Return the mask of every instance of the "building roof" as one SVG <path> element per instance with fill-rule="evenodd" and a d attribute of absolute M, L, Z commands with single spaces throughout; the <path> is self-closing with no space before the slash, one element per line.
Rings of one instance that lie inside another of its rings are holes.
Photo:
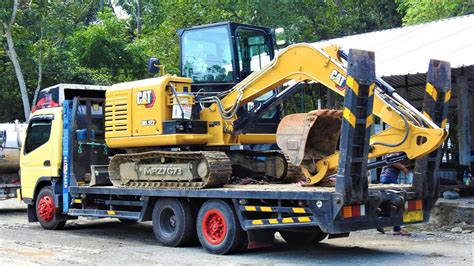
<path fill-rule="evenodd" d="M 421 73 L 426 73 L 428 68 L 429 60 L 434 59 L 449 61 L 452 69 L 467 66 L 474 65 L 474 14 L 463 16 L 410 26 L 349 36 L 313 43 L 312 45 L 319 47 L 331 44 L 336 44 L 347 50 L 350 48 L 363 49 L 375 52 L 376 62 L 376 71 L 378 76 L 396 76 Z"/>

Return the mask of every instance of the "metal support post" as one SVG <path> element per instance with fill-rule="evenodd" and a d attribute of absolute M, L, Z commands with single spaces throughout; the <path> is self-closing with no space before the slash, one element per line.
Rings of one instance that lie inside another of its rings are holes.
<path fill-rule="evenodd" d="M 367 166 L 369 147 L 370 131 L 370 127 L 373 123 L 373 117 L 372 113 L 375 83 L 376 78 L 375 71 L 375 56 L 373 52 L 351 49 L 348 56 L 348 73 L 346 84 L 348 87 L 345 92 L 343 117 L 341 135 L 339 165 L 337 173 L 336 191 L 342 195 L 345 203 L 348 204 L 360 202 L 366 200 L 368 196 L 368 187 Z"/>
<path fill-rule="evenodd" d="M 423 114 L 430 119 L 437 125 L 442 128 L 446 128 L 447 119 L 448 103 L 451 97 L 451 71 L 449 62 L 434 60 L 430 60 L 429 69 L 428 68 L 426 89 L 423 102 Z M 413 183 L 418 198 L 431 198 L 435 201 L 438 197 L 439 191 L 439 180 L 438 171 L 441 160 L 442 150 L 440 146 L 437 150 L 424 157 L 415 160 L 415 165 Z M 418 141 L 424 141 L 421 137 Z"/>

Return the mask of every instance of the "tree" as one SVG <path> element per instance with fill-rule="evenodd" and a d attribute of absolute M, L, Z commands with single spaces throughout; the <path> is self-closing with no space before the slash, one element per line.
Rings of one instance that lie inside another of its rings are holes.
<path fill-rule="evenodd" d="M 145 65 L 146 59 L 139 44 L 134 42 L 129 33 L 127 24 L 127 20 L 122 20 L 116 17 L 108 7 L 103 12 L 99 12 L 98 21 L 92 25 L 82 27 L 76 30 L 68 39 L 68 45 L 70 48 L 70 54 L 71 60 L 78 64 L 77 68 L 84 72 L 88 72 L 91 74 L 93 83 L 97 83 L 108 84 L 133 79 L 142 78 L 145 72 Z"/>
<path fill-rule="evenodd" d="M 130 14 L 133 18 L 134 25 L 136 29 L 136 38 L 140 38 L 142 31 L 142 20 L 143 5 L 142 0 L 118 0 L 116 5 L 120 5 L 128 14 Z"/>
<path fill-rule="evenodd" d="M 151 76 L 146 71 L 146 60 L 152 56 L 157 56 L 166 67 L 166 73 L 179 74 L 179 39 L 176 33 L 178 29 L 199 25 L 224 21 L 231 21 L 275 28 L 283 27 L 288 38 L 286 43 L 311 42 L 364 32 L 384 29 L 401 25 L 401 16 L 397 11 L 399 0 L 235 0 L 208 1 L 186 0 L 81 0 L 68 1 L 60 0 L 5 0 L 0 2 L 0 20 L 8 25 L 11 20 L 13 3 L 19 2 L 16 17 L 10 28 L 18 63 L 21 67 L 25 86 L 18 90 L 17 68 L 8 55 L 10 49 L 5 37 L 0 37 L 0 105 L 8 104 L 12 108 L 0 108 L 0 121 L 17 119 L 22 114 L 21 101 L 23 95 L 34 99 L 39 89 L 59 83 L 81 83 L 107 85 L 119 82 L 141 79 Z M 117 12 L 119 5 L 129 16 L 123 16 Z M 308 105 L 314 105 L 315 101 L 308 98 Z M 1 23 L 2 32 L 5 26 Z"/>
<path fill-rule="evenodd" d="M 9 19 L 6 10 L 7 10 L 6 6 L 2 6 L 2 12 L 0 17 L 3 28 L 4 35 L 6 39 L 8 47 L 7 54 L 13 64 L 20 89 L 23 106 L 25 120 L 29 120 L 30 110 L 30 106 L 28 96 L 27 89 L 25 81 L 18 57 L 15 48 L 12 33 L 12 28 L 14 25 L 16 18 L 19 5 L 18 0 L 13 0 L 13 4 L 12 1 L 3 2 L 3 5 L 11 4 L 9 5 L 12 9 Z"/>
<path fill-rule="evenodd" d="M 467 0 L 398 0 L 399 4 L 399 8 L 398 9 L 400 13 L 404 14 L 403 19 L 403 25 L 409 25 L 433 21 L 435 20 L 468 14 L 474 12 L 474 2 Z"/>

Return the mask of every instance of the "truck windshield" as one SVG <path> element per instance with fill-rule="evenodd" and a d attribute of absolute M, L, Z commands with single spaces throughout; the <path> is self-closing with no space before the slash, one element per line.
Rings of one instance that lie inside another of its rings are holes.
<path fill-rule="evenodd" d="M 182 38 L 182 72 L 184 76 L 192 78 L 194 83 L 220 83 L 233 81 L 233 74 L 230 39 L 228 30 L 226 26 L 215 26 L 217 27 L 206 28 L 187 31 L 184 32 Z"/>

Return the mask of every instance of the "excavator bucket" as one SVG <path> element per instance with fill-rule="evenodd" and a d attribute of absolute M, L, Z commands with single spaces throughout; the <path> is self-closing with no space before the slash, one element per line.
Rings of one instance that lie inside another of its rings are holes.
<path fill-rule="evenodd" d="M 300 165 L 305 160 L 317 161 L 335 152 L 337 147 L 338 141 L 340 136 L 342 111 L 338 110 L 321 109 L 319 110 L 314 110 L 308 113 L 299 113 L 289 115 L 283 118 L 279 124 L 277 131 L 277 143 L 281 150 L 288 156 L 291 163 L 295 165 Z"/>

